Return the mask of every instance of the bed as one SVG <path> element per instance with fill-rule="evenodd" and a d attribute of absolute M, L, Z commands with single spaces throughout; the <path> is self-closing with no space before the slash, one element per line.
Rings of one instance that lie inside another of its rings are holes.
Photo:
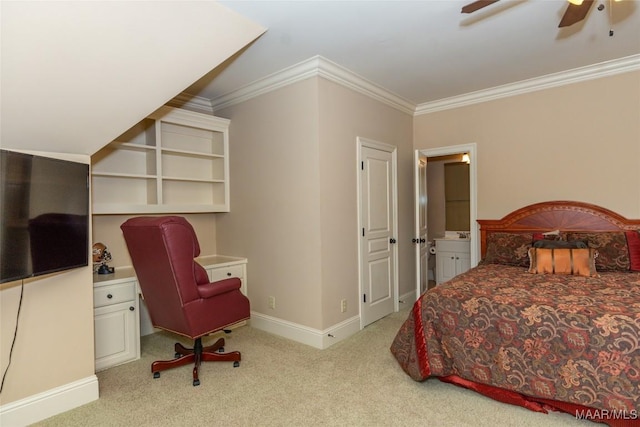
<path fill-rule="evenodd" d="M 562 410 L 578 417 L 613 425 L 637 425 L 640 418 L 640 231 L 640 220 L 631 220 L 607 209 L 586 203 L 567 201 L 551 201 L 532 205 L 516 210 L 500 220 L 479 220 L 481 260 L 478 266 L 421 294 L 392 342 L 391 351 L 404 371 L 417 382 L 435 378 L 471 389 L 497 400 L 522 406 L 535 411 Z"/>

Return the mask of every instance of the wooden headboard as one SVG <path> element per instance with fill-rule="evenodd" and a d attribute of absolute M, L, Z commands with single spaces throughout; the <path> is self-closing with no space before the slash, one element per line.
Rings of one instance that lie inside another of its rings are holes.
<path fill-rule="evenodd" d="M 610 210 L 591 204 L 573 201 L 550 201 L 530 205 L 512 212 L 499 220 L 478 220 L 480 227 L 481 255 L 483 259 L 486 252 L 486 244 L 487 234 L 493 232 L 532 232 L 537 233 L 557 230 L 564 231 L 585 231 L 594 232 L 627 230 L 640 228 L 640 219 L 630 220 Z"/>

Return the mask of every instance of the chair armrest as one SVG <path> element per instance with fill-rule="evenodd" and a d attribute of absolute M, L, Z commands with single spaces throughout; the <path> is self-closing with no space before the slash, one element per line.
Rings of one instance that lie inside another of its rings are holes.
<path fill-rule="evenodd" d="M 238 278 L 230 278 L 210 283 L 202 284 L 197 286 L 199 294 L 202 298 L 208 298 L 231 291 L 235 290 L 240 289 L 241 285 L 241 280 Z"/>

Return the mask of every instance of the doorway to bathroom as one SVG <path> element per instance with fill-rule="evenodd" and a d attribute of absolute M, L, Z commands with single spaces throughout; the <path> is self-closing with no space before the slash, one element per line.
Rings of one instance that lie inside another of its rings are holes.
<path fill-rule="evenodd" d="M 416 265 L 416 298 L 428 289 L 429 283 L 435 281 L 435 255 L 434 238 L 459 237 L 470 238 L 470 266 L 477 265 L 479 255 L 477 216 L 477 148 L 475 143 L 466 144 L 430 149 L 416 150 L 414 158 L 414 204 L 415 208 L 414 229 L 414 237 Z M 445 188 L 445 164 L 455 165 L 447 167 L 449 174 L 457 176 L 468 173 L 468 183 L 449 185 L 448 192 Z M 451 210 L 450 215 L 445 214 L 437 216 L 432 215 L 434 211 L 445 212 Z M 459 195 L 468 191 L 468 200 Z M 468 225 L 468 230 L 458 230 L 450 228 L 464 228 Z M 442 181 L 440 185 L 432 185 L 438 180 Z M 445 192 L 450 193 L 449 201 Z M 468 233 L 461 235 L 457 233 Z"/>

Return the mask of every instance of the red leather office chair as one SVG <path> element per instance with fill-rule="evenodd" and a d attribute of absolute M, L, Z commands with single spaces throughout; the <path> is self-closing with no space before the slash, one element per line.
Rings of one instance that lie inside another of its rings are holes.
<path fill-rule="evenodd" d="M 193 259 L 200 254 L 199 243 L 192 227 L 184 218 L 178 216 L 138 217 L 127 220 L 121 227 L 150 316 L 153 326 L 194 339 L 194 349 L 187 349 L 179 343 L 175 344 L 176 359 L 153 362 L 151 368 L 154 378 L 158 378 L 161 371 L 193 363 L 193 386 L 199 385 L 198 371 L 202 361 L 233 361 L 237 367 L 241 359 L 241 352 L 222 353 L 225 339 L 221 338 L 212 345 L 202 348 L 202 337 L 227 328 L 250 317 L 249 301 L 240 291 L 240 279 L 232 278 L 210 283 L 206 271 Z"/>

